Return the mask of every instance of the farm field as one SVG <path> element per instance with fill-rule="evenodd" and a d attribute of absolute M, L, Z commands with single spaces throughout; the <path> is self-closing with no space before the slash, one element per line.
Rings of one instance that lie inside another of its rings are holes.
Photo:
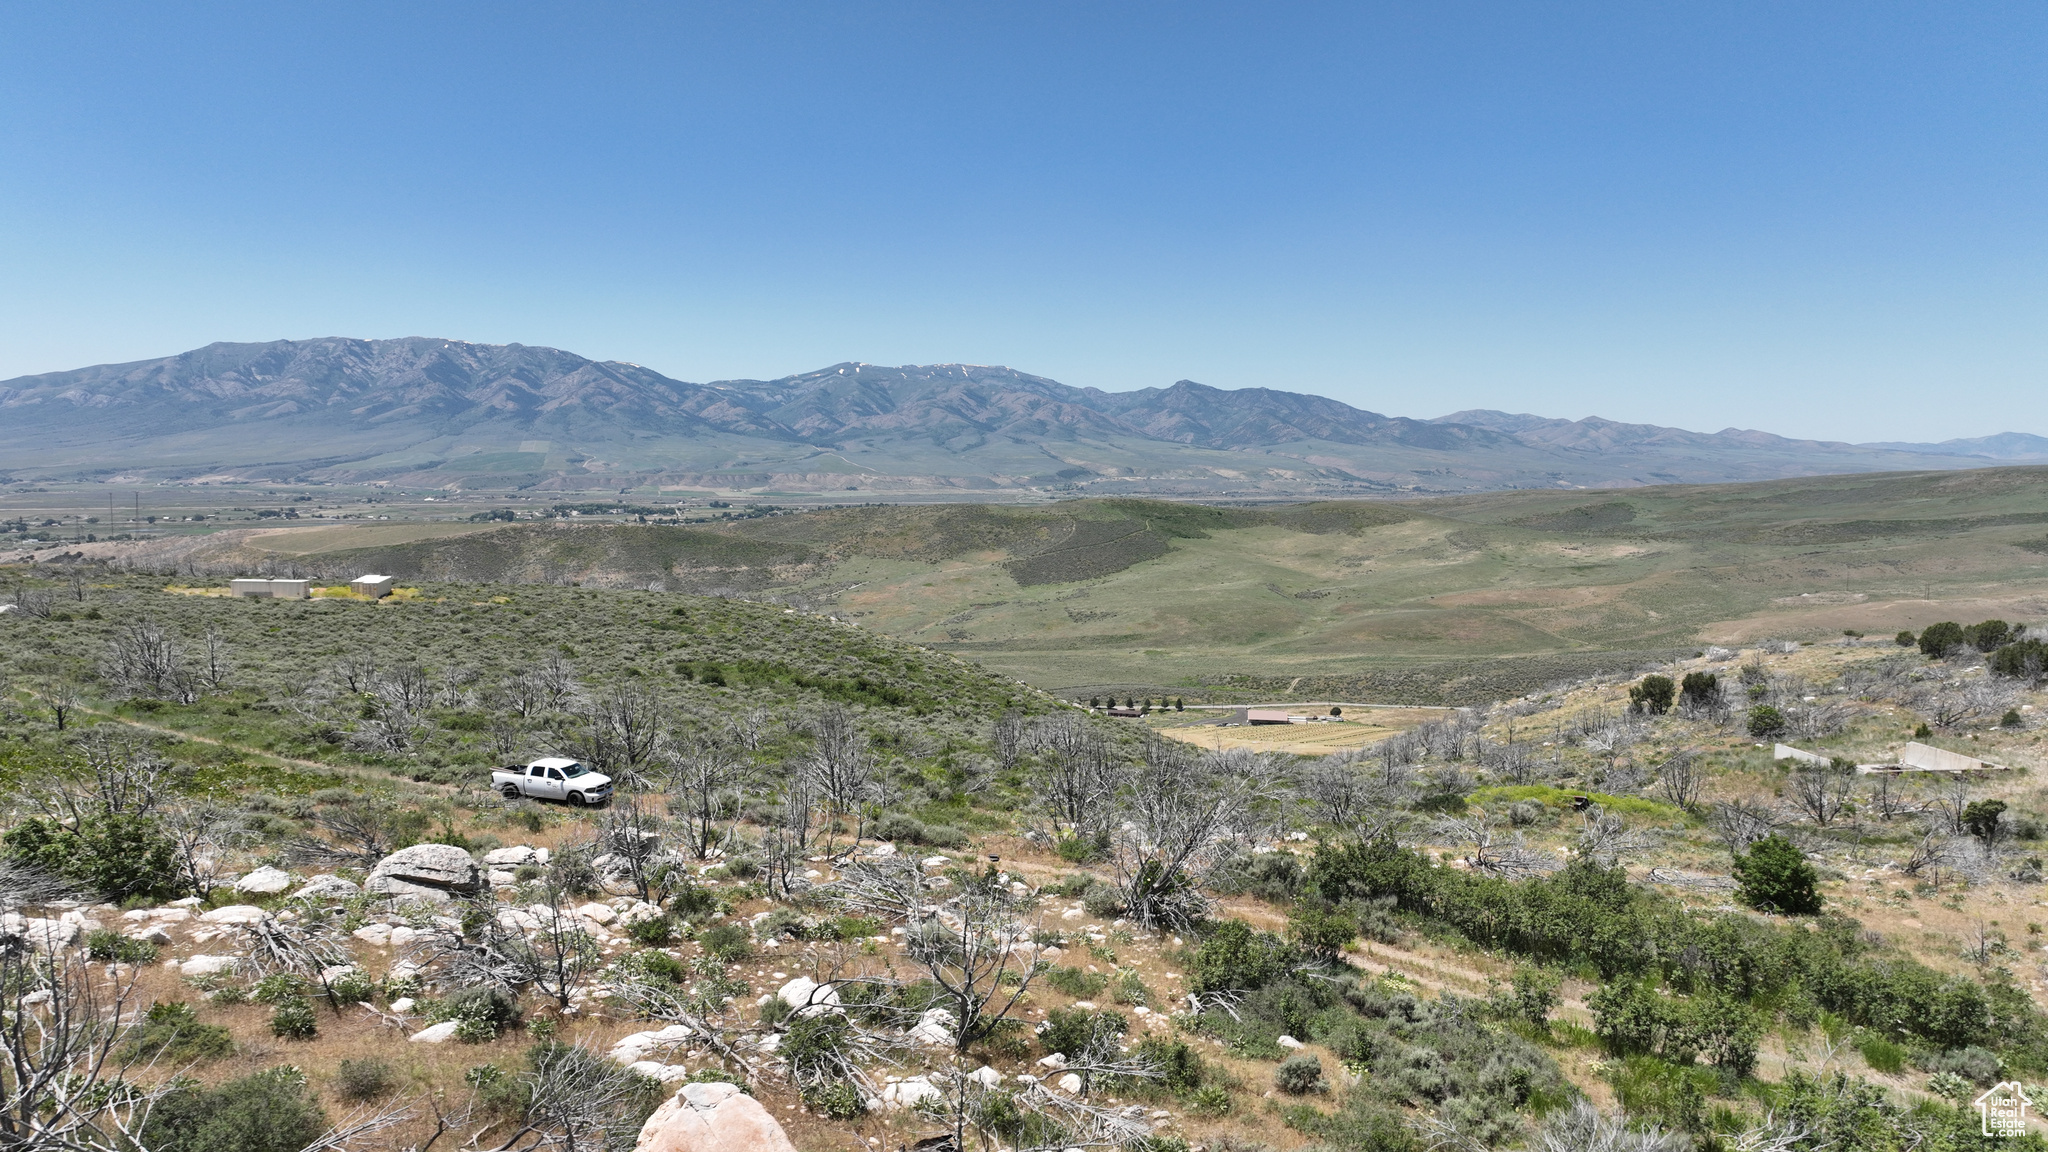
<path fill-rule="evenodd" d="M 976 505 L 857 507 L 664 527 L 611 517 L 480 524 L 414 499 L 407 514 L 457 516 L 455 520 L 249 528 L 161 541 L 66 545 L 44 551 L 164 572 L 300 571 L 334 580 L 368 569 L 404 577 L 666 589 L 751 598 L 833 615 L 1073 697 L 1096 691 L 1172 693 L 1224 703 L 1277 693 L 1427 705 L 1480 702 L 1564 679 L 1767 638 L 1819 639 L 1854 630 L 1877 636 L 1947 618 L 2040 619 L 2048 615 L 2048 469 L 2005 468 L 1588 492 L 1515 492 L 1466 497 L 1229 509 L 1148 501 L 1080 501 L 1027 509 Z"/>

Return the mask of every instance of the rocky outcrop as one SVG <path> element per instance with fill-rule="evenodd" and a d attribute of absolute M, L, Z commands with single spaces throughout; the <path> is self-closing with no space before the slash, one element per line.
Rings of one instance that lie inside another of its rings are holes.
<path fill-rule="evenodd" d="M 778 1122 L 763 1106 L 732 1084 L 718 1083 L 686 1084 L 675 1096 L 661 1105 L 646 1121 L 635 1144 L 635 1152 L 797 1152 Z"/>
<path fill-rule="evenodd" d="M 383 858 L 372 870 L 363 888 L 374 895 L 405 896 L 438 901 L 478 892 L 483 886 L 482 872 L 467 851 L 455 846 L 429 843 L 411 846 Z"/>
<path fill-rule="evenodd" d="M 245 894 L 272 895 L 284 892 L 293 882 L 289 874 L 275 867 L 265 866 L 258 868 L 237 880 L 234 884 L 235 891 Z"/>
<path fill-rule="evenodd" d="M 290 895 L 294 899 L 347 899 L 360 893 L 360 887 L 346 878 L 333 875 L 320 875 L 312 878 Z"/>

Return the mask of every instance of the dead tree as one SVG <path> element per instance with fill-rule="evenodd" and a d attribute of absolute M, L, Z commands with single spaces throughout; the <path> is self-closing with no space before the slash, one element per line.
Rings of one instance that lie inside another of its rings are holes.
<path fill-rule="evenodd" d="M 50 712 L 57 732 L 64 732 L 73 714 L 81 709 L 83 702 L 78 684 L 69 676 L 59 675 L 42 680 L 34 691 Z"/>
<path fill-rule="evenodd" d="M 622 788 L 638 790 L 650 786 L 649 775 L 659 761 L 669 733 L 661 702 L 653 691 L 633 681 L 617 682 L 596 693 L 585 704 L 574 723 L 560 732 L 566 751 L 591 767 L 612 777 Z"/>
<path fill-rule="evenodd" d="M 229 852 L 252 843 L 257 838 L 237 813 L 210 803 L 199 802 L 173 806 L 165 810 L 161 828 L 174 844 L 174 856 L 182 885 L 202 898 L 211 896 L 219 866 Z"/>
<path fill-rule="evenodd" d="M 1639 854 L 1649 847 L 1648 838 L 1641 833 L 1631 830 L 1620 817 L 1597 805 L 1584 814 L 1582 828 L 1576 848 L 1579 855 L 1604 868 L 1614 867 L 1622 860 Z"/>
<path fill-rule="evenodd" d="M 1777 812 L 1768 806 L 1745 800 L 1714 803 L 1709 819 L 1719 837 L 1733 854 L 1743 852 L 1753 843 L 1771 836 L 1781 823 Z"/>
<path fill-rule="evenodd" d="M 730 841 L 742 807 L 736 790 L 745 777 L 745 765 L 731 745 L 721 740 L 698 740 L 671 751 L 666 771 L 670 794 L 669 807 L 684 848 L 698 860 L 708 859 L 715 850 Z"/>
<path fill-rule="evenodd" d="M 172 1077 L 152 1074 L 127 1044 L 144 997 L 136 987 L 136 969 L 111 978 L 91 971 L 80 952 L 64 951 L 53 954 L 25 945 L 0 950 L 0 1148 L 50 1150 L 54 1152 L 127 1152 L 134 1147 L 153 1105 L 175 1088 Z"/>
<path fill-rule="evenodd" d="M 1088 837 L 1102 828 L 1118 777 L 1116 754 L 1104 734 L 1085 716 L 1062 712 L 1039 721 L 1030 732 L 1030 744 L 1040 755 L 1042 767 L 1032 780 L 1033 789 L 1055 832 Z"/>
<path fill-rule="evenodd" d="M 612 1146 L 607 1134 L 627 1135 L 634 1129 L 630 1121 L 646 1091 L 645 1082 L 596 1050 L 581 1043 L 544 1045 L 534 1051 L 531 1070 L 521 1076 L 525 1105 L 507 1137 L 489 1152 L 599 1152 Z"/>
<path fill-rule="evenodd" d="M 840 816 L 858 812 L 861 805 L 872 798 L 876 765 L 869 738 L 859 727 L 852 713 L 841 705 L 830 705 L 820 710 L 809 726 L 814 748 L 801 769 L 810 774 L 816 782 L 816 793 L 830 815 Z"/>
<path fill-rule="evenodd" d="M 209 627 L 202 638 L 198 655 L 198 674 L 209 690 L 217 693 L 225 690 L 235 669 L 233 654 L 224 634 L 216 627 Z"/>
<path fill-rule="evenodd" d="M 1690 747 L 1672 754 L 1658 769 L 1660 790 L 1668 801 L 1689 812 L 1696 810 L 1705 785 L 1707 772 L 1696 751 Z"/>
<path fill-rule="evenodd" d="M 1241 751 L 1203 752 L 1161 740 L 1150 745 L 1117 806 L 1124 820 L 1112 836 L 1112 856 L 1129 918 L 1145 929 L 1178 929 L 1201 921 L 1210 906 L 1200 887 L 1218 864 L 1247 839 L 1260 816 L 1268 786 L 1278 775 L 1270 758 Z"/>
<path fill-rule="evenodd" d="M 663 853 L 667 822 L 633 795 L 621 793 L 599 816 L 597 836 L 602 870 L 612 876 L 622 878 L 631 883 L 638 898 L 644 902 L 654 898 L 654 891 L 662 882 L 661 869 L 658 863 Z"/>
<path fill-rule="evenodd" d="M 1855 770 L 1845 761 L 1838 761 L 1825 768 L 1816 766 L 1793 771 L 1788 777 L 1786 792 L 1795 805 L 1819 827 L 1828 827 L 1838 818 L 1852 796 Z"/>
<path fill-rule="evenodd" d="M 108 645 L 101 662 L 102 678 L 120 693 L 136 697 L 176 700 L 187 705 L 197 698 L 197 679 L 191 675 L 183 648 L 169 632 L 152 619 L 143 618 L 118 631 Z"/>

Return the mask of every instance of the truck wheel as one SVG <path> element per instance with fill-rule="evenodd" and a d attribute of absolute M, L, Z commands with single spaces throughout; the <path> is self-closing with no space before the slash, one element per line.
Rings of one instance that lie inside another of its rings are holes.
<path fill-rule="evenodd" d="M 579 792 L 571 792 L 568 796 L 568 800 L 571 805 L 577 807 L 582 807 L 586 806 L 587 802 L 583 793 Z"/>
<path fill-rule="evenodd" d="M 509 800 L 516 800 L 521 796 L 517 786 L 508 784 L 501 789 L 502 793 L 505 798 Z"/>

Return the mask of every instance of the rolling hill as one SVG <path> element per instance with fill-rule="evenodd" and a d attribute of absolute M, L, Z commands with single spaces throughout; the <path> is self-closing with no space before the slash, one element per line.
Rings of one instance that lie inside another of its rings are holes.
<path fill-rule="evenodd" d="M 259 571 L 339 580 L 370 569 L 412 580 L 507 581 L 717 593 L 829 613 L 912 643 L 959 654 L 1048 689 L 1146 686 L 1203 692 L 1299 690 L 1340 699 L 1440 703 L 1527 692 L 1552 680 L 1760 638 L 1839 639 L 1846 629 L 1881 638 L 1940 620 L 2048 621 L 2048 467 L 2005 467 L 1599 491 L 1503 492 L 1389 501 L 1331 501 L 1253 508 L 1128 499 L 1084 499 L 1030 507 L 979 504 L 854 506 L 695 528 L 578 522 L 368 524 L 242 529 L 149 542 L 84 544 L 76 554 L 189 578 Z"/>
<path fill-rule="evenodd" d="M 2016 433 L 1939 445 L 1859 445 L 1790 439 L 1735 428 L 1710 434 L 1593 419 L 1570 421 L 1474 410 L 1428 421 L 1382 415 L 1318 396 L 1259 388 L 1223 390 L 1188 381 L 1119 394 L 1074 387 L 1007 368 L 957 364 L 894 367 L 849 363 L 781 379 L 684 383 L 635 364 L 593 361 L 557 349 L 418 338 L 388 340 L 326 339 L 214 345 L 166 358 L 0 381 L 0 467 L 16 479 L 232 478 L 286 481 L 383 482 L 450 489 L 683 490 L 764 496 L 858 492 L 888 496 L 981 493 L 987 498 L 1084 495 L 1213 498 L 1333 497 L 1532 488 L 1626 487 L 1886 470 L 1968 467 L 2043 451 L 2048 441 Z"/>

